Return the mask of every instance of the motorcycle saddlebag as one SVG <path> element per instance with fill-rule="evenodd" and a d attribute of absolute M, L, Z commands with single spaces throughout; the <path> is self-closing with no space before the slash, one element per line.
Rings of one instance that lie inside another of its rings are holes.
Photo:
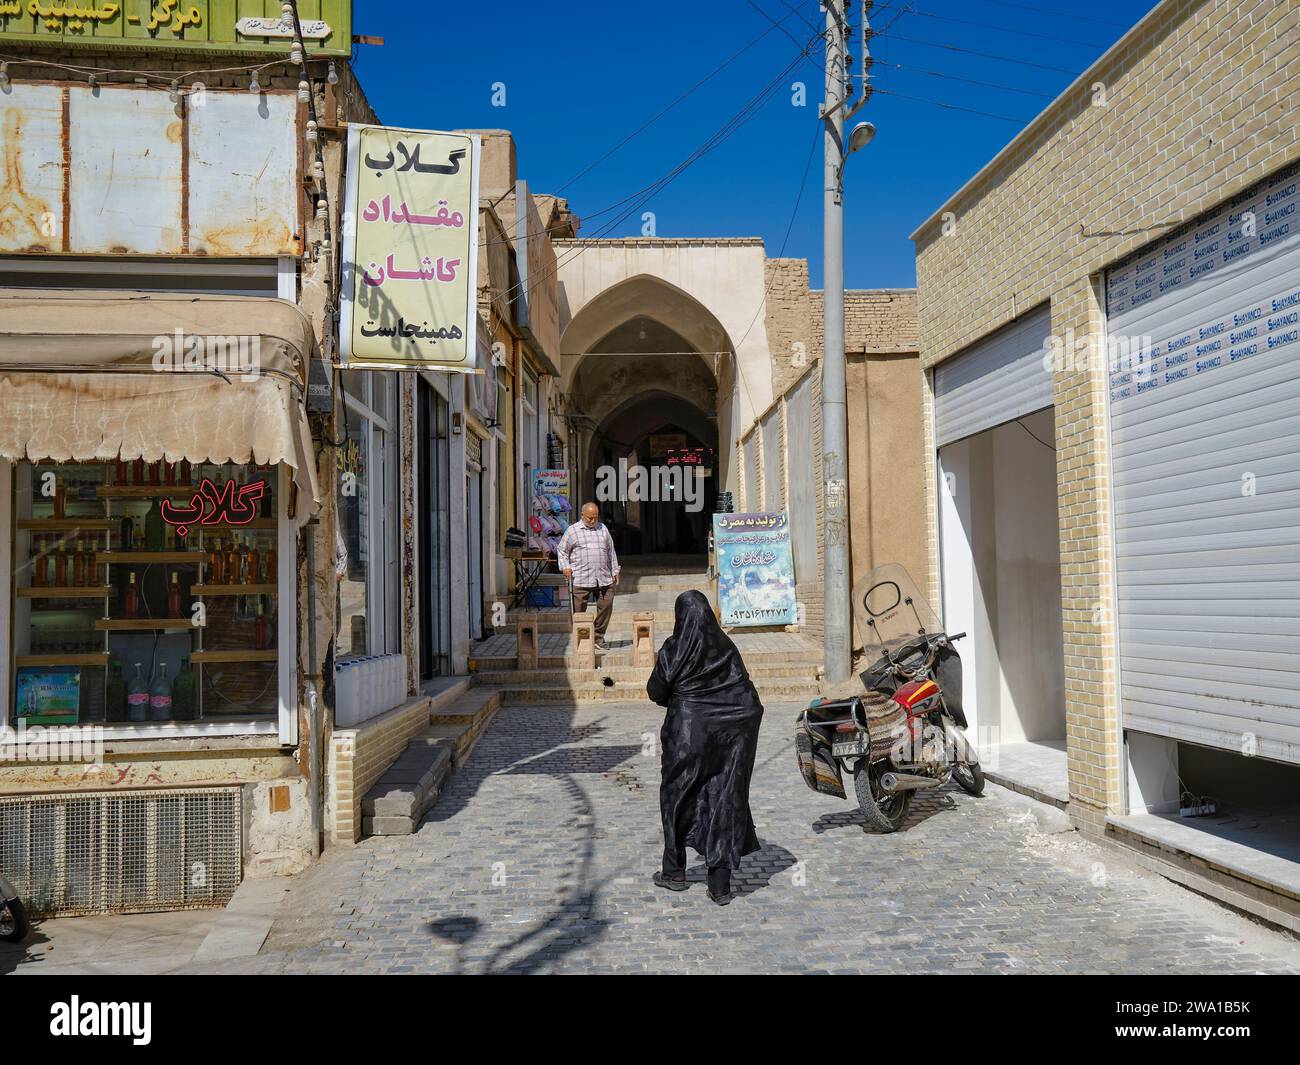
<path fill-rule="evenodd" d="M 802 778 L 811 790 L 841 798 L 846 797 L 838 762 L 832 757 L 830 745 L 821 733 L 807 725 L 810 717 L 814 722 L 846 717 L 850 706 L 849 702 L 825 703 L 815 701 L 796 716 L 795 744 L 797 761 Z"/>

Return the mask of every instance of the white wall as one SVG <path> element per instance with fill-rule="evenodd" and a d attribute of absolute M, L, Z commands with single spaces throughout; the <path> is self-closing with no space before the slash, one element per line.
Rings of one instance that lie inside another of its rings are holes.
<path fill-rule="evenodd" d="M 1034 439 L 1053 443 L 1053 413 L 1048 410 L 974 436 L 945 447 L 939 452 L 940 542 L 944 621 L 949 632 L 968 632 L 967 640 L 958 645 L 963 657 L 963 696 L 967 718 L 981 743 L 1064 740 L 1065 734 L 1063 662 L 1055 459 L 1055 451 Z"/>

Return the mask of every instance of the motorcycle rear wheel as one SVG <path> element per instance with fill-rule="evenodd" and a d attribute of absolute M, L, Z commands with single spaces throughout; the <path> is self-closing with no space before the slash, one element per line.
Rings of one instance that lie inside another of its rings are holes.
<path fill-rule="evenodd" d="M 0 940 L 10 942 L 20 942 L 26 938 L 30 929 L 30 923 L 22 902 L 18 899 L 0 901 Z"/>
<path fill-rule="evenodd" d="M 966 791 L 973 796 L 980 797 L 984 789 L 985 778 L 979 763 L 957 763 L 952 770 L 952 778 Z"/>
<path fill-rule="evenodd" d="M 897 831 L 904 821 L 911 802 L 912 793 L 909 789 L 891 795 L 884 792 L 879 783 L 879 776 L 883 769 L 876 771 L 866 765 L 864 760 L 860 760 L 854 770 L 854 786 L 859 805 L 868 823 L 878 831 L 885 833 Z"/>

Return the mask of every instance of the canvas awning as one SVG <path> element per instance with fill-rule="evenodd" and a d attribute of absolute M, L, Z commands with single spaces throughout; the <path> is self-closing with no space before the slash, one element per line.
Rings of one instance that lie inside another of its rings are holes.
<path fill-rule="evenodd" d="M 0 289 L 0 458 L 11 460 L 103 461 L 117 458 L 222 463 L 287 463 L 299 494 L 298 518 L 311 514 L 318 504 L 314 451 L 303 402 L 309 365 L 316 346 L 310 321 L 294 304 L 276 298 L 78 290 Z"/>

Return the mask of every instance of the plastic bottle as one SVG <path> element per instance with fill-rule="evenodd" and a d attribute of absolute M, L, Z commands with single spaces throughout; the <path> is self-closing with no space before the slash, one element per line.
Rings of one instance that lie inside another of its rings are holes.
<path fill-rule="evenodd" d="M 149 715 L 150 699 L 149 686 L 142 674 L 142 663 L 135 663 L 136 673 L 127 690 L 126 698 L 127 710 L 127 720 L 134 722 L 148 721 Z"/>
<path fill-rule="evenodd" d="M 181 618 L 181 593 L 178 582 L 178 576 L 176 571 L 172 570 L 167 600 L 168 618 Z"/>
<path fill-rule="evenodd" d="M 151 687 L 149 698 L 149 719 L 155 721 L 167 721 L 173 718 L 172 702 L 172 684 L 167 678 L 167 666 L 166 662 L 160 662 L 158 669 L 158 676 Z"/>

